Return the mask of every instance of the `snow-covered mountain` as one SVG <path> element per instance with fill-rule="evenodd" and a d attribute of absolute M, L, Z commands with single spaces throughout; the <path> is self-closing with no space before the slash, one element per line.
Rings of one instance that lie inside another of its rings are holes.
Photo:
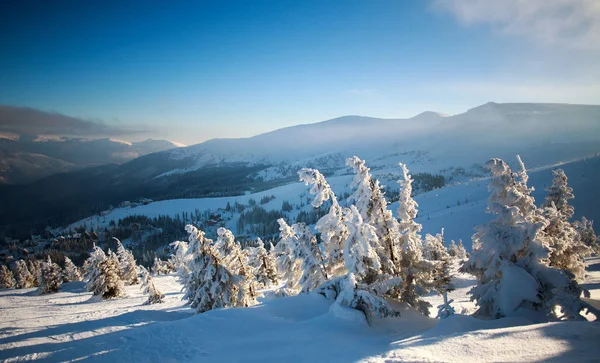
<path fill-rule="evenodd" d="M 473 164 L 479 164 L 491 157 L 510 157 L 519 152 L 533 167 L 568 159 L 574 159 L 600 151 L 600 106 L 557 104 L 506 104 L 488 103 L 458 115 L 448 116 L 433 112 L 425 112 L 408 119 L 382 119 L 358 116 L 347 116 L 323 122 L 289 127 L 248 138 L 236 139 L 216 139 L 188 147 L 164 152 L 163 162 L 175 161 L 185 167 L 170 168 L 158 177 L 191 172 L 208 166 L 241 163 L 245 165 L 263 165 L 268 166 L 257 175 L 269 180 L 287 177 L 303 166 L 311 166 L 335 170 L 343 169 L 345 157 L 359 155 L 367 160 L 372 168 L 385 168 L 401 159 L 414 171 L 440 172 L 450 167 L 472 168 Z"/>

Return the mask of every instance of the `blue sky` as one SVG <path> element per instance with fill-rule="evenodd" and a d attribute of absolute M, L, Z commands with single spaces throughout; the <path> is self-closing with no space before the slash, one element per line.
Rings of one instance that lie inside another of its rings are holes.
<path fill-rule="evenodd" d="M 392 118 L 410 117 L 427 110 L 453 114 L 487 102 L 545 102 L 600 103 L 599 64 L 600 8 L 596 0 L 544 0 L 492 2 L 484 0 L 382 1 L 321 1 L 18 1 L 0 4 L 0 104 L 31 107 L 123 127 L 152 129 L 146 136 L 163 137 L 190 144 L 211 138 L 249 136 L 281 127 L 319 121 L 350 114 Z"/>

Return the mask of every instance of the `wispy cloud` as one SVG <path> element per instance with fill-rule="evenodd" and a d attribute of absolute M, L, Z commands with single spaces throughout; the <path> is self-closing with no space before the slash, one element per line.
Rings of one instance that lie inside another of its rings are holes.
<path fill-rule="evenodd" d="M 103 122 L 90 121 L 55 113 L 46 112 L 31 108 L 7 106 L 0 105 L 0 132 L 11 134 L 35 136 L 40 135 L 50 135 L 69 136 L 90 137 L 109 136 L 128 135 L 147 132 L 148 130 L 136 128 L 119 127 L 102 123 Z"/>
<path fill-rule="evenodd" d="M 528 38 L 533 41 L 547 45 L 562 45 L 570 47 L 592 50 L 600 50 L 600 1 L 596 0 L 503 0 L 499 1 L 483 0 L 433 0 L 432 6 L 434 10 L 451 13 L 464 25 L 487 25 L 504 34 Z"/>

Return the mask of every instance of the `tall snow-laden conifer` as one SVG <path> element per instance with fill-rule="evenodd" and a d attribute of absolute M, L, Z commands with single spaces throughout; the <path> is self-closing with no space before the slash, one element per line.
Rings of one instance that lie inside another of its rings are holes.
<path fill-rule="evenodd" d="M 280 218 L 278 222 L 280 226 L 280 238 L 274 250 L 275 255 L 277 259 L 280 274 L 286 282 L 284 286 L 276 292 L 281 296 L 291 296 L 296 295 L 301 291 L 301 287 L 299 283 L 303 273 L 302 268 L 302 260 L 298 259 L 295 252 L 297 248 L 297 238 L 292 227 L 287 224 L 284 219 Z"/>
<path fill-rule="evenodd" d="M 139 274 L 138 267 L 135 260 L 132 251 L 126 250 L 121 241 L 113 237 L 117 244 L 117 255 L 119 262 L 121 274 L 121 278 L 126 285 L 132 285 L 139 284 Z"/>
<path fill-rule="evenodd" d="M 65 266 L 63 272 L 64 277 L 66 278 L 67 282 L 72 282 L 79 281 L 83 280 L 79 270 L 71 260 L 69 257 L 65 256 Z"/>
<path fill-rule="evenodd" d="M 181 241 L 177 241 L 170 243 L 174 251 L 173 255 L 169 259 L 175 271 L 179 271 L 180 268 L 184 265 L 185 257 L 187 253 L 188 247 L 188 243 Z"/>
<path fill-rule="evenodd" d="M 547 193 L 545 200 L 542 206 L 545 207 L 549 207 L 553 204 L 558 211 L 568 219 L 572 218 L 574 213 L 574 208 L 567 203 L 574 198 L 573 189 L 567 185 L 568 179 L 564 171 L 560 169 L 552 170 L 553 176 L 552 185 L 546 189 Z"/>
<path fill-rule="evenodd" d="M 279 283 L 279 276 L 277 268 L 277 262 L 273 253 L 274 249 L 273 245 L 271 244 L 268 252 L 261 242 L 257 248 L 257 250 L 254 256 L 255 264 L 255 274 L 258 284 L 265 288 L 278 285 Z"/>
<path fill-rule="evenodd" d="M 40 286 L 40 290 L 42 294 L 46 294 L 51 293 L 58 292 L 61 286 L 63 281 L 62 272 L 61 268 L 55 263 L 52 262 L 50 257 L 48 255 L 47 261 L 43 262 L 40 269 L 38 279 Z"/>
<path fill-rule="evenodd" d="M 121 271 L 117 255 L 113 253 L 109 249 L 107 257 L 103 261 L 99 263 L 99 273 L 96 277 L 96 281 L 94 285 L 96 289 L 93 291 L 94 295 L 100 295 L 104 299 L 108 299 L 120 297 L 124 292 L 124 284 L 120 275 Z"/>
<path fill-rule="evenodd" d="M 548 251 L 541 239 L 541 232 L 547 225 L 547 221 L 535 215 L 535 209 L 524 207 L 533 204 L 533 198 L 520 191 L 521 187 L 514 182 L 514 174 L 501 159 L 493 159 L 485 165 L 492 173 L 490 188 L 493 195 L 489 198 L 487 212 L 497 215 L 496 219 L 477 227 L 473 240 L 480 243 L 482 247 L 473 251 L 469 259 L 463 266 L 463 270 L 475 274 L 478 278 L 478 284 L 470 291 L 479 308 L 476 314 L 496 318 L 509 315 L 522 308 L 545 312 L 548 316 L 554 313 L 556 307 L 561 309 L 565 318 L 577 319 L 581 310 L 586 309 L 598 316 L 597 310 L 581 301 L 579 297 L 583 291 L 578 285 L 571 274 L 547 265 Z"/>
<path fill-rule="evenodd" d="M 100 294 L 95 292 L 98 291 L 97 282 L 98 282 L 97 278 L 100 273 L 100 263 L 106 259 L 106 256 L 103 250 L 99 247 L 94 245 L 93 250 L 90 254 L 90 256 L 84 263 L 84 278 L 87 282 L 86 286 L 87 290 L 94 293 L 94 295 Z"/>
<path fill-rule="evenodd" d="M 5 265 L 1 265 L 0 268 L 0 288 L 14 288 L 16 283 L 12 271 Z"/>
<path fill-rule="evenodd" d="M 16 288 L 20 289 L 23 288 L 29 288 L 35 286 L 35 279 L 28 269 L 26 262 L 23 260 L 16 260 L 14 267 L 14 274 L 16 281 Z"/>
<path fill-rule="evenodd" d="M 347 159 L 347 165 L 353 168 L 355 175 L 352 185 L 357 188 L 350 198 L 354 202 L 364 222 L 374 227 L 380 247 L 375 247 L 380 260 L 382 274 L 397 275 L 397 267 L 399 263 L 399 257 L 397 253 L 399 239 L 398 224 L 391 211 L 387 209 L 387 203 L 379 181 L 373 178 L 368 167 L 366 166 L 365 161 L 355 156 Z"/>
<path fill-rule="evenodd" d="M 329 200 L 332 202 L 328 213 L 319 219 L 316 224 L 316 228 L 321 234 L 321 238 L 324 249 L 324 257 L 327 261 L 327 265 L 329 277 L 340 276 L 346 274 L 344 255 L 345 243 L 348 237 L 348 231 L 343 221 L 344 215 L 344 211 L 323 175 L 318 170 L 305 168 L 299 171 L 300 180 L 305 182 L 306 185 L 312 185 L 310 193 L 316 195 L 311 205 L 315 208 L 321 207 L 323 203 Z"/>
<path fill-rule="evenodd" d="M 328 278 L 327 266 L 322 254 L 315 235 L 311 232 L 309 227 L 303 223 L 296 223 L 291 226 L 293 233 L 293 252 L 295 258 L 302 261 L 302 276 L 299 283 L 302 288 L 301 292 L 310 292 L 327 280 Z"/>
<path fill-rule="evenodd" d="M 258 295 L 256 284 L 256 280 L 252 268 L 249 264 L 249 254 L 241 248 L 241 246 L 230 231 L 224 228 L 219 228 L 218 232 L 220 237 L 224 236 L 224 241 L 228 246 L 228 255 L 220 255 L 229 271 L 236 275 L 237 280 L 236 287 L 237 291 L 236 304 L 243 307 L 251 306 L 257 303 L 256 299 Z M 215 248 L 219 248 L 219 242 L 216 243 Z M 220 252 L 223 253 L 222 249 Z"/>
<path fill-rule="evenodd" d="M 400 186 L 399 201 L 399 205 L 397 215 L 399 219 L 399 230 L 401 234 L 399 246 L 400 250 L 400 261 L 399 272 L 403 282 L 401 288 L 394 295 L 402 301 L 407 303 L 415 308 L 425 315 L 429 316 L 429 310 L 430 304 L 419 297 L 429 291 L 434 285 L 434 278 L 435 264 L 423 259 L 422 252 L 422 244 L 420 235 L 417 233 L 421 231 L 422 226 L 414 221 L 418 213 L 417 209 L 418 205 L 412 197 L 412 179 L 405 164 L 400 163 L 399 165 L 402 171 L 402 179 L 398 181 Z"/>

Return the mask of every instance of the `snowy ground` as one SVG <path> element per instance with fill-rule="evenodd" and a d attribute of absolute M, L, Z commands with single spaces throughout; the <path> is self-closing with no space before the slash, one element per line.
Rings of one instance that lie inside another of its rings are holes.
<path fill-rule="evenodd" d="M 174 276 L 160 276 L 155 279 L 158 286 L 167 296 L 164 305 L 143 306 L 144 299 L 137 286 L 127 287 L 127 297 L 110 301 L 97 300 L 84 290 L 82 283 L 67 283 L 61 292 L 40 297 L 35 289 L 0 290 L 0 360 L 8 362 L 28 360 L 48 361 L 175 362 L 421 362 L 551 361 L 572 362 L 600 361 L 600 325 L 588 322 L 534 324 L 524 318 L 508 318 L 486 322 L 461 314 L 442 321 L 425 317 L 405 309 L 400 318 L 367 323 L 359 312 L 347 309 L 334 309 L 330 303 L 319 295 L 307 295 L 267 301 L 252 308 L 219 310 L 196 315 L 181 302 L 180 286 Z M 457 289 L 450 294 L 457 312 L 471 312 L 474 306 L 465 295 L 474 281 L 467 275 L 457 275 L 454 281 Z M 592 288 L 592 299 L 600 299 L 600 258 L 590 260 L 588 288 Z M 441 301 L 438 296 L 428 297 L 434 306 Z"/>

